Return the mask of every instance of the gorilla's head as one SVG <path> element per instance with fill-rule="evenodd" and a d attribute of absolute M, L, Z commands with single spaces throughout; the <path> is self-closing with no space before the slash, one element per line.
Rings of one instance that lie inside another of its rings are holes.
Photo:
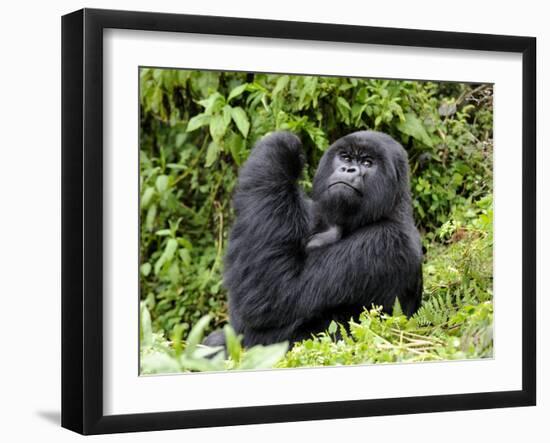
<path fill-rule="evenodd" d="M 349 231 L 384 218 L 398 218 L 411 213 L 410 204 L 409 179 L 407 155 L 402 146 L 387 134 L 370 131 L 361 131 L 344 136 L 333 143 L 323 156 L 319 164 L 313 183 L 312 198 L 326 223 L 338 225 Z"/>

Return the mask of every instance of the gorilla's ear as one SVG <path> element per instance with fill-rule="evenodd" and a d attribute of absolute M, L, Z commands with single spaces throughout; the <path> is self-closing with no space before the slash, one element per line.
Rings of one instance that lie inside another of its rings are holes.
<path fill-rule="evenodd" d="M 400 185 L 408 186 L 409 177 L 408 166 L 408 157 L 406 152 L 398 152 L 394 157 L 393 161 L 393 165 L 397 184 Z"/>

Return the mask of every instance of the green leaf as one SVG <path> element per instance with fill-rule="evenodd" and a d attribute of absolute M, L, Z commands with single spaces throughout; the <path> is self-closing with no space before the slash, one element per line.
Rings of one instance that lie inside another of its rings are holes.
<path fill-rule="evenodd" d="M 153 341 L 153 335 L 152 330 L 151 319 L 149 311 L 146 306 L 145 302 L 141 302 L 140 307 L 140 337 L 141 339 L 140 344 L 142 347 L 151 346 Z"/>
<path fill-rule="evenodd" d="M 157 206 L 158 205 L 154 204 L 149 207 L 149 208 L 146 215 L 145 224 L 147 230 L 150 231 L 153 229 L 157 213 Z"/>
<path fill-rule="evenodd" d="M 242 134 L 246 138 L 249 132 L 250 124 L 248 118 L 245 111 L 240 107 L 236 107 L 231 109 L 231 115 L 237 127 Z"/>
<path fill-rule="evenodd" d="M 188 123 L 186 131 L 191 132 L 201 127 L 209 124 L 210 122 L 211 116 L 209 115 L 201 114 L 197 114 L 197 115 L 191 118 Z"/>
<path fill-rule="evenodd" d="M 197 95 L 202 97 L 207 96 L 217 90 L 219 86 L 219 81 L 220 73 L 211 71 L 192 71 L 191 76 L 191 85 L 192 89 Z"/>
<path fill-rule="evenodd" d="M 337 97 L 337 106 L 338 110 L 342 116 L 345 123 L 349 125 L 350 116 L 352 109 L 348 102 L 342 97 Z"/>
<path fill-rule="evenodd" d="M 284 75 L 280 77 L 279 77 L 276 83 L 276 85 L 272 92 L 272 96 L 276 96 L 282 92 L 287 86 L 289 82 L 290 78 L 288 75 Z"/>
<path fill-rule="evenodd" d="M 328 333 L 331 334 L 331 335 L 336 333 L 338 328 L 337 323 L 335 321 L 331 321 L 328 328 Z"/>
<path fill-rule="evenodd" d="M 223 115 L 215 115 L 211 119 L 209 127 L 212 138 L 216 143 L 220 143 L 220 142 L 224 135 L 229 122 L 227 122 Z"/>
<path fill-rule="evenodd" d="M 397 123 L 398 130 L 414 138 L 429 147 L 433 147 L 433 143 L 431 139 L 419 118 L 413 113 L 406 113 L 405 116 L 405 121 Z"/>
<path fill-rule="evenodd" d="M 184 328 L 182 324 L 178 324 L 174 326 L 171 338 L 173 348 L 175 352 L 176 357 L 180 356 L 182 352 L 182 346 L 181 341 Z"/>
<path fill-rule="evenodd" d="M 337 104 L 339 108 L 347 109 L 347 110 L 351 111 L 351 108 L 348 102 L 342 97 L 337 97 Z"/>
<path fill-rule="evenodd" d="M 402 310 L 401 305 L 398 298 L 396 296 L 395 301 L 393 306 L 393 310 L 392 314 L 394 317 L 403 316 L 404 314 Z"/>
<path fill-rule="evenodd" d="M 223 109 L 223 119 L 225 127 L 227 128 L 231 121 L 231 113 L 232 107 L 228 105 L 225 105 Z"/>
<path fill-rule="evenodd" d="M 191 357 L 184 355 L 179 360 L 181 364 L 184 368 L 188 370 L 204 372 L 205 371 L 221 371 L 225 369 L 224 365 L 223 354 L 221 352 L 209 359 L 205 358 L 199 358 L 195 356 Z"/>
<path fill-rule="evenodd" d="M 163 95 L 162 90 L 160 87 L 156 87 L 151 98 L 151 107 L 155 113 L 161 113 L 162 111 L 162 103 Z"/>
<path fill-rule="evenodd" d="M 206 99 L 198 101 L 200 105 L 205 107 L 204 114 L 209 115 L 215 114 L 219 112 L 225 104 L 225 100 L 223 96 L 219 92 L 215 92 Z"/>
<path fill-rule="evenodd" d="M 238 134 L 232 133 L 228 141 L 228 146 L 232 156 L 236 163 L 240 166 L 242 162 L 242 153 L 246 146 L 245 140 Z"/>
<path fill-rule="evenodd" d="M 265 346 L 257 345 L 247 350 L 242 358 L 242 362 L 238 369 L 264 369 L 271 368 L 284 357 L 288 348 L 288 343 L 286 342 Z"/>
<path fill-rule="evenodd" d="M 212 141 L 209 145 L 207 150 L 206 157 L 205 167 L 209 167 L 217 160 L 220 150 L 220 148 L 218 144 L 214 141 Z"/>
<path fill-rule="evenodd" d="M 142 274 L 142 275 L 147 276 L 150 274 L 152 268 L 150 263 L 146 262 L 141 265 L 140 270 Z"/>
<path fill-rule="evenodd" d="M 362 104 L 355 103 L 352 107 L 351 113 L 352 119 L 353 119 L 356 126 L 360 124 L 361 122 L 361 118 L 364 111 L 366 110 L 367 106 L 366 104 Z"/>
<path fill-rule="evenodd" d="M 184 265 L 189 265 L 191 262 L 191 256 L 188 250 L 184 248 L 180 248 L 179 251 L 179 256 L 181 260 Z"/>
<path fill-rule="evenodd" d="M 168 187 L 169 178 L 165 175 L 159 175 L 156 180 L 155 185 L 157 189 L 160 194 L 164 193 Z"/>
<path fill-rule="evenodd" d="M 146 209 L 149 205 L 151 202 L 154 195 L 155 191 L 153 187 L 147 187 L 143 193 L 141 200 L 141 207 L 142 209 Z"/>
<path fill-rule="evenodd" d="M 169 355 L 165 353 L 155 352 L 155 353 L 143 355 L 140 359 L 140 369 L 142 374 L 160 374 L 177 373 L 182 371 L 177 361 Z"/>
<path fill-rule="evenodd" d="M 241 358 L 242 348 L 240 342 L 241 338 L 236 335 L 233 329 L 230 325 L 224 325 L 224 332 L 226 343 L 226 345 L 229 356 L 235 363 L 239 363 Z"/>
<path fill-rule="evenodd" d="M 157 276 L 164 264 L 171 261 L 177 249 L 178 244 L 176 239 L 170 238 L 167 242 L 164 250 L 162 254 L 156 262 L 154 268 L 154 272 Z"/>
<path fill-rule="evenodd" d="M 187 136 L 186 133 L 181 132 L 177 134 L 175 138 L 175 145 L 177 148 L 181 148 L 186 139 Z"/>
<path fill-rule="evenodd" d="M 199 343 L 201 342 L 204 335 L 204 332 L 209 323 L 211 319 L 210 315 L 205 315 L 199 319 L 199 320 L 191 330 L 188 336 L 186 343 L 185 355 L 191 358 L 193 354 Z"/>
<path fill-rule="evenodd" d="M 229 102 L 234 98 L 240 96 L 246 89 L 248 85 L 248 84 L 245 83 L 234 88 L 230 93 L 227 99 L 227 102 Z"/>

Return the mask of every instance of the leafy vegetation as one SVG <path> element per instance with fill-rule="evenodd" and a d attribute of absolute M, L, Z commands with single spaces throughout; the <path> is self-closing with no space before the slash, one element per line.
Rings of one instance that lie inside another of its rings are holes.
<path fill-rule="evenodd" d="M 276 364 L 280 367 L 481 357 L 492 354 L 492 86 L 486 85 L 195 71 L 142 68 L 140 72 L 140 184 L 141 191 L 140 284 L 142 303 L 142 369 L 144 373 L 256 368 Z M 255 141 L 267 133 L 279 129 L 291 130 L 303 140 L 307 163 L 302 185 L 309 191 L 317 163 L 331 141 L 359 129 L 376 129 L 390 134 L 404 145 L 409 154 L 415 219 L 422 234 L 426 250 L 424 299 L 422 308 L 411 320 L 399 315 L 387 316 L 371 306 L 347 328 L 333 324 L 328 332 L 296 345 L 285 355 L 287 345 L 243 350 L 236 336 L 228 356 L 207 356 L 197 337 L 227 323 L 227 295 L 222 286 L 223 257 L 233 216 L 230 203 L 240 164 L 245 161 Z"/>
<path fill-rule="evenodd" d="M 190 371 L 210 371 L 260 369 L 272 368 L 279 361 L 283 358 L 288 349 L 288 343 L 284 342 L 266 346 L 255 346 L 245 350 L 241 344 L 241 337 L 237 336 L 229 325 L 224 326 L 224 330 L 227 346 L 227 357 L 221 347 L 206 347 L 200 345 L 206 328 L 210 320 L 208 315 L 201 318 L 192 329 L 183 346 L 181 335 L 182 330 L 181 326 L 175 327 L 171 341 L 166 341 L 161 334 L 152 332 L 150 314 L 146 307 L 142 303 L 141 310 L 141 340 L 140 373 L 144 375 L 159 373 L 176 373 Z"/>

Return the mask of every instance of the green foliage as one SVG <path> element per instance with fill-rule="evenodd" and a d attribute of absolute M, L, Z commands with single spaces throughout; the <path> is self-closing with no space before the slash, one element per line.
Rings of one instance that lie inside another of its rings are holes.
<path fill-rule="evenodd" d="M 284 129 L 296 133 L 303 141 L 307 164 L 302 183 L 308 191 L 319 159 L 332 141 L 355 130 L 372 129 L 388 133 L 401 142 L 409 153 L 414 210 L 428 253 L 424 307 L 420 314 L 425 325 L 450 321 L 449 312 L 443 315 L 450 301 L 455 309 L 464 305 L 491 276 L 476 267 L 478 258 L 489 271 L 492 261 L 472 247 L 486 241 L 481 234 L 490 232 L 490 227 L 479 216 L 490 218 L 492 183 L 492 86 L 483 85 L 283 75 L 196 71 L 142 68 L 140 72 L 140 189 L 141 193 L 140 272 L 141 299 L 150 317 L 152 344 L 148 349 L 165 348 L 175 352 L 169 342 L 158 337 L 186 336 L 205 314 L 212 319 L 204 328 L 204 333 L 227 323 L 227 296 L 221 284 L 223 257 L 233 216 L 230 204 L 240 165 L 246 160 L 255 141 L 270 131 Z M 463 259 L 480 272 L 475 279 L 466 283 L 457 267 Z M 437 276 L 449 286 L 437 289 L 429 284 Z M 452 274 L 452 268 L 458 269 L 459 275 Z M 459 297 L 458 290 L 467 291 Z"/>
<path fill-rule="evenodd" d="M 235 370 L 247 370 L 273 368 L 284 356 L 288 348 L 288 343 L 284 342 L 267 346 L 257 346 L 244 350 L 241 344 L 242 336 L 237 336 L 230 326 L 226 325 L 224 330 L 227 346 L 227 357 L 221 347 L 208 347 L 200 344 L 210 320 L 209 316 L 202 317 L 191 330 L 185 342 L 181 340 L 183 328 L 176 327 L 170 341 L 166 340 L 161 333 L 153 333 L 151 329 L 149 312 L 146 306 L 142 303 L 140 330 L 141 339 L 140 344 L 141 355 L 140 364 L 140 373 L 144 375 L 148 374 Z"/>
<path fill-rule="evenodd" d="M 276 366 L 282 368 L 316 366 L 330 366 L 360 364 L 426 361 L 492 357 L 492 326 L 493 310 L 490 301 L 473 306 L 462 306 L 451 318 L 450 327 L 437 329 L 422 327 L 413 318 L 408 320 L 404 315 L 391 316 L 381 313 L 380 308 L 374 308 L 363 313 L 357 322 L 352 321 L 349 325 L 349 332 L 341 325 L 339 338 L 328 332 L 296 344 Z"/>

